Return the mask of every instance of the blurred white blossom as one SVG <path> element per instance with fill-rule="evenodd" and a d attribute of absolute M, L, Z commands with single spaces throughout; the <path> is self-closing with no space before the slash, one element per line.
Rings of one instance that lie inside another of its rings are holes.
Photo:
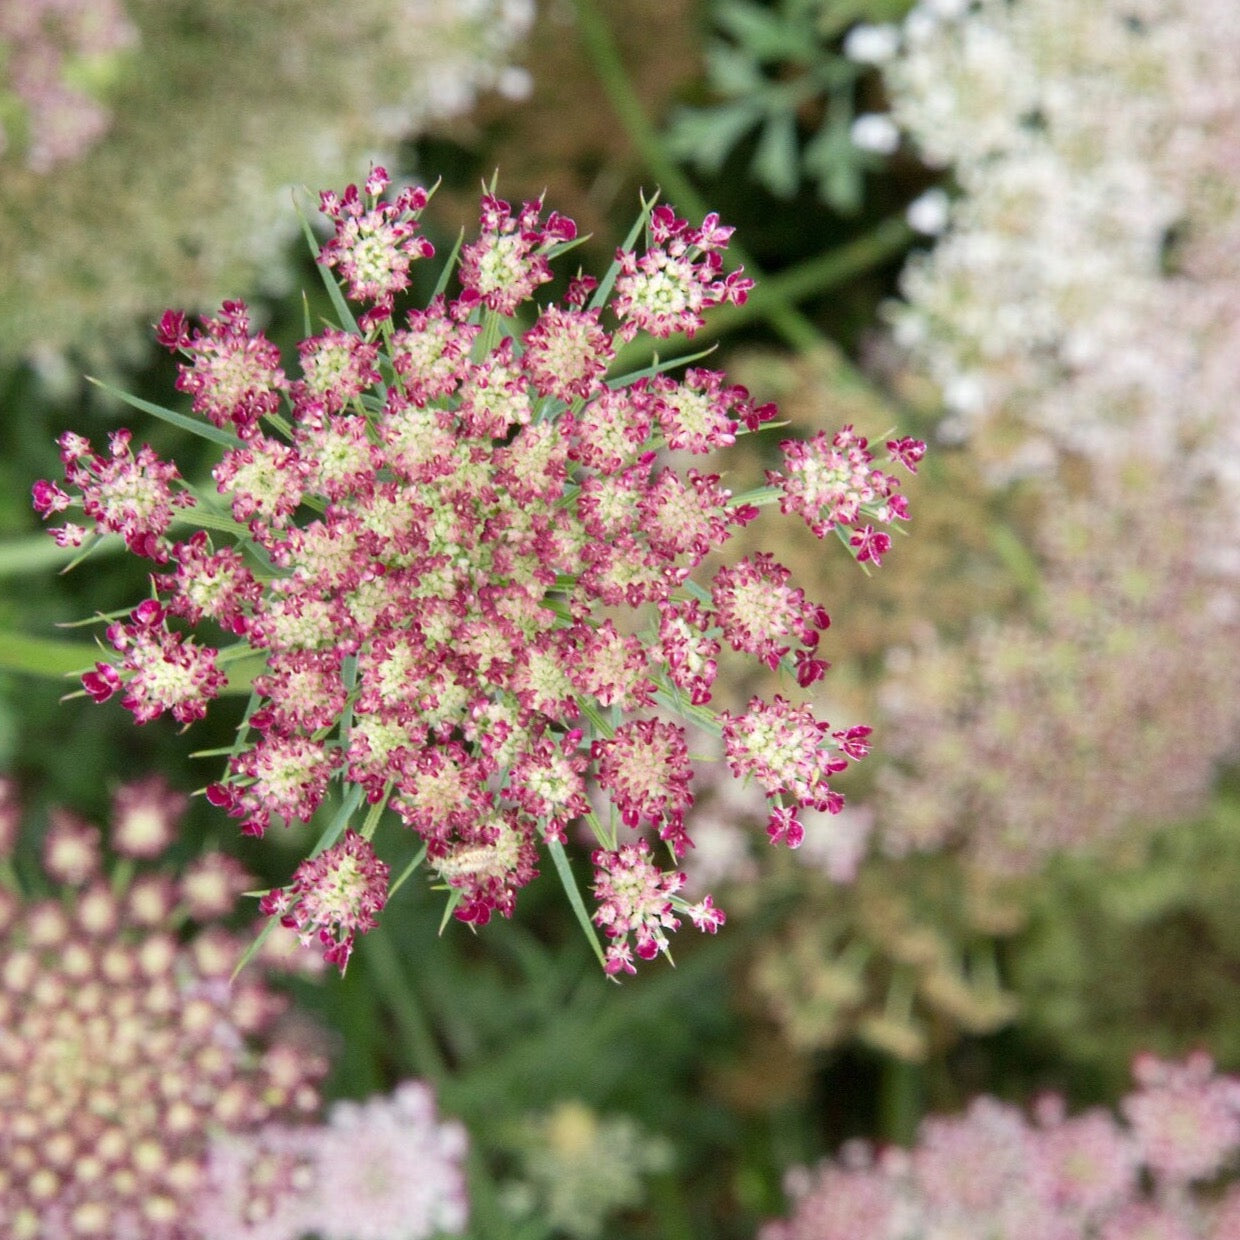
<path fill-rule="evenodd" d="M 10 138 L 0 160 L 0 359 L 30 358 L 51 375 L 66 352 L 82 353 L 95 366 L 116 352 L 145 350 L 149 325 L 169 304 L 207 312 L 224 298 L 285 290 L 290 280 L 288 249 L 299 225 L 288 204 L 295 187 L 330 184 L 370 160 L 393 160 L 401 143 L 472 107 L 480 91 L 495 90 L 517 98 L 529 90 L 527 75 L 512 64 L 518 43 L 533 23 L 533 0 L 269 0 L 257 5 L 238 0 L 37 0 L 0 0 L 0 93 L 23 97 L 21 84 L 34 73 L 11 29 L 37 10 L 72 10 L 74 24 L 102 26 L 91 55 L 114 49 L 106 61 L 106 106 L 85 141 L 57 148 L 37 98 L 27 103 L 29 146 Z M 76 81 L 74 47 L 39 36 L 57 51 L 61 73 Z M 80 107 L 104 107 L 88 92 Z"/>

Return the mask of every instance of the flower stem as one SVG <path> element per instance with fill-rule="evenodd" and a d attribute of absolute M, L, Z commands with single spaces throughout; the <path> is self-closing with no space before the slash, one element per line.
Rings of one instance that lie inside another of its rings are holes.
<path fill-rule="evenodd" d="M 65 642 L 28 636 L 11 632 L 0 632 L 0 669 L 44 677 L 60 678 L 89 669 L 100 655 L 100 648 L 94 644 Z"/>
<path fill-rule="evenodd" d="M 922 1110 L 923 1077 L 920 1065 L 887 1054 L 880 1070 L 879 1095 L 878 1101 L 880 1135 L 883 1140 L 908 1147 L 913 1144 Z"/>
<path fill-rule="evenodd" d="M 431 1083 L 442 1106 L 449 1112 L 454 1112 L 453 1079 L 407 976 L 406 972 L 388 934 L 381 923 L 366 935 L 361 955 L 376 988 L 390 1012 L 404 1044 L 407 1064 L 420 1076 Z M 471 1142 L 467 1157 L 471 1214 L 471 1232 L 480 1236 L 501 1236 L 508 1229 L 500 1209 L 495 1185 L 483 1153 L 476 1143 Z"/>
<path fill-rule="evenodd" d="M 69 563 L 78 553 L 78 548 L 58 546 L 46 532 L 0 542 L 0 579 L 43 572 Z M 119 536 L 110 536 L 100 540 L 95 550 L 96 555 L 119 553 L 125 549 L 123 541 Z"/>
<path fill-rule="evenodd" d="M 364 950 L 359 953 L 395 1023 L 403 1044 L 407 1064 L 420 1076 L 429 1080 L 439 1094 L 450 1084 L 448 1069 L 410 984 L 399 957 L 384 927 L 381 923 L 366 934 L 363 942 Z"/>

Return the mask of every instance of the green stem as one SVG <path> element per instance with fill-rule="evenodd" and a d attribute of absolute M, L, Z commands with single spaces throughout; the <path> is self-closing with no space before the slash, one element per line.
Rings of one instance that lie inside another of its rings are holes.
<path fill-rule="evenodd" d="M 101 649 L 95 644 L 64 642 L 9 632 L 0 632 L 0 670 L 23 673 L 45 677 L 60 678 L 91 668 L 101 655 Z"/>
<path fill-rule="evenodd" d="M 394 1020 L 404 1046 L 406 1062 L 418 1075 L 430 1081 L 441 1096 L 450 1083 L 448 1069 L 407 977 L 401 961 L 385 928 L 382 923 L 368 933 L 362 941 L 359 955 Z"/>
<path fill-rule="evenodd" d="M 58 546 L 46 532 L 13 539 L 0 543 L 0 579 L 27 574 L 41 573 L 67 565 L 80 553 L 78 548 Z M 100 541 L 94 550 L 95 556 L 119 553 L 125 548 L 120 536 L 108 536 Z"/>
<path fill-rule="evenodd" d="M 652 1178 L 650 1182 L 650 1193 L 659 1224 L 660 1240 L 696 1240 L 698 1232 L 694 1224 L 694 1217 L 680 1177 L 674 1174 L 664 1174 Z"/>
<path fill-rule="evenodd" d="M 382 815 L 387 806 L 395 781 L 390 779 L 385 787 L 383 796 L 371 806 L 367 813 L 361 832 L 362 837 L 367 840 L 372 840 Z"/>
<path fill-rule="evenodd" d="M 406 1061 L 417 1074 L 431 1083 L 440 1102 L 448 1112 L 453 1111 L 453 1080 L 391 939 L 381 924 L 366 935 L 359 953 L 374 984 L 395 1022 L 406 1051 Z M 500 1209 L 497 1192 L 483 1154 L 476 1143 L 471 1143 L 467 1159 L 471 1213 L 471 1233 L 481 1236 L 502 1236 L 507 1230 L 506 1221 Z"/>
<path fill-rule="evenodd" d="M 915 1064 L 887 1054 L 880 1071 L 879 1096 L 879 1127 L 881 1140 L 911 1147 L 921 1116 L 923 1088 L 921 1067 Z"/>

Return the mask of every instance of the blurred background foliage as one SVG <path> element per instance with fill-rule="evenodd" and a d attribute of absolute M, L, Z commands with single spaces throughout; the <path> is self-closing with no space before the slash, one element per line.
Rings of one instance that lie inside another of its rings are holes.
<path fill-rule="evenodd" d="M 416 1074 L 470 1130 L 473 1233 L 480 1237 L 741 1238 L 784 1209 L 781 1175 L 856 1136 L 907 1142 L 921 1117 L 985 1090 L 1016 1101 L 1052 1085 L 1080 1104 L 1117 1097 L 1135 1051 L 1207 1047 L 1226 1070 L 1240 1069 L 1240 780 L 1223 772 L 1239 734 L 1235 617 L 1193 627 L 1219 600 L 1216 578 L 1185 580 L 1195 517 L 1141 503 L 1163 480 L 1130 472 L 1101 509 L 1089 461 L 1067 452 L 1051 473 L 997 476 L 978 465 L 1023 441 L 1019 418 L 1000 416 L 972 438 L 942 435 L 943 390 L 882 325 L 908 256 L 935 243 L 908 226 L 905 208 L 951 175 L 920 161 L 913 142 L 884 155 L 853 141 L 855 119 L 887 107 L 882 72 L 844 51 L 850 30 L 904 18 L 905 0 L 508 0 L 197 5 L 129 0 L 110 8 L 116 36 L 87 73 L 66 53 L 67 76 L 104 120 L 100 133 L 47 166 L 33 158 L 36 104 L 13 89 L 0 96 L 7 142 L 0 166 L 0 769 L 15 778 L 36 823 L 56 803 L 102 819 L 117 783 L 156 770 L 187 792 L 215 778 L 212 764 L 186 755 L 228 743 L 243 698 L 182 735 L 166 721 L 136 729 L 120 706 L 69 698 L 90 630 L 58 627 L 128 605 L 146 589 L 141 565 L 104 547 L 70 574 L 28 507 L 31 482 L 59 474 L 54 437 L 70 426 L 97 440 L 122 423 L 198 477 L 193 447 L 82 381 L 84 370 L 169 404 L 174 368 L 151 349 L 148 326 L 168 304 L 199 312 L 242 295 L 287 354 L 319 286 L 294 227 L 290 187 L 341 187 L 381 156 L 398 175 L 443 183 L 423 221 L 441 251 L 473 220 L 479 183 L 495 170 L 505 198 L 545 198 L 591 234 L 582 266 L 605 267 L 642 191 L 657 188 L 685 214 L 720 211 L 759 286 L 747 307 L 719 312 L 703 334 L 720 364 L 804 436 L 851 422 L 876 439 L 893 429 L 933 440 L 910 495 L 915 519 L 882 568 L 868 576 L 788 523 L 777 555 L 834 618 L 824 648 L 834 666 L 816 695 L 833 722 L 876 721 L 877 753 L 850 779 L 845 819 L 814 822 L 828 844 L 790 858 L 766 847 L 756 807 L 707 789 L 696 865 L 732 916 L 718 940 L 680 943 L 675 969 L 660 963 L 620 987 L 602 979 L 550 876 L 529 890 L 514 923 L 440 931 L 441 903 L 414 881 L 399 891 L 344 979 L 297 983 L 299 1003 L 329 1032 L 335 1097 L 361 1097 Z M 197 798 L 183 848 L 222 842 L 268 881 L 285 881 L 309 828 L 247 843 Z M 0 0 L 0 44 L 14 65 L 13 0 Z M 755 688 L 736 667 L 725 691 L 742 703 Z"/>

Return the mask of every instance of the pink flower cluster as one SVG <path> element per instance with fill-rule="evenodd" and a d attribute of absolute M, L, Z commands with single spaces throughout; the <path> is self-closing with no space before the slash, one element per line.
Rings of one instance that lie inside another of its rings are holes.
<path fill-rule="evenodd" d="M 469 1212 L 464 1165 L 467 1137 L 460 1123 L 440 1120 L 432 1091 L 421 1081 L 404 1081 L 388 1096 L 334 1104 L 324 1124 L 293 1126 L 276 1122 L 249 1133 L 225 1136 L 211 1144 L 206 1167 L 207 1189 L 200 1200 L 196 1224 L 210 1240 L 299 1240 L 309 1233 L 323 1240 L 426 1240 L 463 1233 Z"/>
<path fill-rule="evenodd" d="M 821 431 L 809 441 L 787 441 L 782 444 L 788 472 L 768 471 L 768 480 L 782 490 L 781 511 L 801 515 L 820 539 L 833 529 L 851 528 L 847 538 L 859 562 L 871 561 L 878 566 L 891 544 L 890 536 L 874 526 L 908 518 L 907 500 L 898 491 L 899 479 L 875 468 L 866 438 L 856 434 L 852 426 L 845 426 L 832 437 Z M 923 442 L 906 437 L 886 443 L 892 460 L 914 474 L 926 448 Z M 863 525 L 858 521 L 863 515 L 871 519 Z"/>
<path fill-rule="evenodd" d="M 96 531 L 121 534 L 131 552 L 162 562 L 168 558 L 169 544 L 164 533 L 174 517 L 174 509 L 192 505 L 192 497 L 172 487 L 181 480 L 175 464 L 159 460 L 149 445 L 141 448 L 135 457 L 130 447 L 131 433 L 124 429 L 109 436 L 110 457 L 104 457 L 93 450 L 87 440 L 73 432 L 66 432 L 59 441 L 66 482 L 80 494 L 84 515 L 94 520 Z M 72 502 L 71 495 L 55 484 L 42 480 L 33 489 L 33 506 L 43 517 L 66 510 Z M 85 527 L 70 524 L 56 531 L 57 542 L 64 546 L 81 546 L 88 533 Z"/>
<path fill-rule="evenodd" d="M 691 337 L 702 324 L 702 310 L 725 303 L 743 304 L 754 282 L 737 271 L 722 275 L 722 254 L 734 229 L 720 224 L 718 215 L 711 212 L 697 229 L 678 217 L 668 205 L 656 206 L 650 216 L 650 234 L 653 246 L 640 256 L 622 249 L 616 252 L 621 271 L 616 283 L 615 309 L 621 320 L 620 335 L 630 341 L 641 329 L 663 338 L 680 331 Z"/>
<path fill-rule="evenodd" d="M 1200 1052 L 1179 1063 L 1140 1056 L 1133 1067 L 1138 1087 L 1118 1108 L 1126 1123 L 1101 1107 L 1069 1117 L 1061 1098 L 1040 1098 L 1030 1121 L 1016 1108 L 989 1097 L 977 1098 L 962 1116 L 926 1119 L 913 1150 L 873 1150 L 861 1142 L 848 1145 L 838 1160 L 790 1176 L 789 1188 L 796 1201 L 791 1217 L 762 1228 L 760 1240 L 921 1240 L 948 1235 L 959 1240 L 1233 1240 L 1240 1235 L 1240 1182 L 1232 1178 L 1240 1163 L 1240 1079 L 1216 1075 L 1212 1061 Z"/>
<path fill-rule="evenodd" d="M 3 70 L 5 93 L 13 95 L 26 112 L 11 135 L 0 124 L 0 152 L 24 137 L 24 162 L 32 170 L 41 174 L 81 156 L 105 134 L 111 124 L 111 114 L 85 83 L 101 76 L 98 70 L 137 41 L 138 32 L 127 18 L 122 0 L 7 0 L 0 4 L 0 44 L 5 50 Z"/>
<path fill-rule="evenodd" d="M 815 651 L 828 614 L 789 584 L 790 573 L 764 552 L 695 581 L 694 572 L 766 504 L 804 513 L 816 527 L 908 517 L 894 479 L 870 468 L 865 443 L 848 433 L 787 446 L 789 475 L 738 498 L 701 462 L 775 415 L 717 372 L 701 369 L 608 379 L 615 335 L 693 333 L 708 306 L 742 299 L 749 282 L 720 272 L 728 230 L 711 217 L 694 229 L 665 207 L 648 208 L 645 251 L 621 251 L 603 283 L 578 275 L 559 304 L 533 304 L 556 256 L 573 245 L 575 225 L 532 201 L 516 211 L 490 193 L 482 199 L 481 236 L 460 249 L 459 293 L 396 316 L 412 265 L 433 253 L 418 224 L 427 193 L 411 188 L 385 201 L 386 173 L 376 168 L 363 187 L 321 197 L 335 232 L 318 257 L 363 310 L 356 322 L 339 296 L 342 323 L 302 342 L 296 380 L 235 301 L 197 330 L 169 311 L 158 337 L 181 357 L 179 385 L 225 450 L 213 476 L 235 525 L 210 512 L 146 449 L 131 457 L 126 436 L 105 469 L 72 437 L 66 488 L 38 483 L 35 504 L 46 515 L 79 502 L 99 533 L 114 531 L 166 568 L 153 578 L 157 596 L 107 632 L 120 658 L 89 673 L 83 685 L 98 702 L 119 691 L 139 722 L 166 711 L 188 722 L 223 688 L 222 664 L 248 649 L 265 655 L 244 743 L 208 796 L 258 836 L 275 820 L 308 820 L 337 779 L 359 788 L 373 809 L 363 830 L 301 869 L 291 888 L 265 904 L 340 964 L 383 904 L 386 873 L 368 844 L 384 804 L 426 843 L 428 865 L 451 890 L 456 918 L 475 924 L 512 912 L 517 891 L 537 874 L 541 849 L 567 842 L 569 825 L 584 818 L 596 836 L 597 923 L 609 941 L 609 971 L 664 950 L 675 908 L 712 931 L 724 918 L 711 904 L 685 905 L 676 870 L 648 876 L 649 852 L 619 832 L 652 832 L 678 861 L 692 845 L 685 817 L 693 802 L 689 725 L 725 737 L 734 775 L 758 778 L 772 805 L 771 839 L 799 843 L 798 805 L 840 808 L 828 779 L 866 751 L 866 728 L 833 729 L 805 706 L 755 701 L 742 716 L 716 716 L 709 706 L 722 645 L 751 654 L 809 687 L 827 670 Z M 241 640 L 220 657 L 168 627 L 206 619 Z M 876 562 L 886 543 L 866 525 L 853 554 Z M 591 777 L 611 801 L 611 816 L 594 814 L 586 795 Z M 892 456 L 914 469 L 923 445 L 893 440 Z M 172 514 L 208 527 L 171 543 Z"/>
<path fill-rule="evenodd" d="M 1074 497 L 1065 486 L 1041 488 L 1044 504 L 1032 542 L 1040 594 L 1025 614 L 978 616 L 962 640 L 923 631 L 912 649 L 892 652 L 888 679 L 880 691 L 878 724 L 889 739 L 874 801 L 883 849 L 893 855 L 947 850 L 959 853 L 969 868 L 996 874 L 1037 874 L 1057 854 L 1109 855 L 1120 842 L 1138 842 L 1201 811 L 1222 763 L 1232 759 L 1240 742 L 1240 666 L 1233 657 L 1240 639 L 1235 577 L 1203 565 L 1201 515 L 1166 498 L 1151 506 L 1147 497 L 1166 477 L 1166 467 L 1141 472 L 1131 466 L 1113 479 L 1097 474 L 1088 493 Z"/>
<path fill-rule="evenodd" d="M 260 912 L 279 916 L 282 925 L 296 931 L 303 946 L 316 939 L 323 946 L 325 961 L 338 965 L 343 974 L 352 951 L 355 936 L 376 926 L 375 915 L 384 907 L 387 897 L 388 866 L 377 858 L 369 841 L 349 829 L 341 841 L 299 865 L 289 888 L 270 892 L 260 900 Z"/>
<path fill-rule="evenodd" d="M 287 1005 L 256 966 L 231 979 L 246 941 L 220 923 L 251 880 L 236 861 L 217 852 L 199 856 L 177 877 L 149 863 L 173 842 L 187 800 L 155 779 L 119 789 L 106 842 L 99 829 L 63 810 L 53 810 L 42 849 L 43 895 L 24 892 L 15 876 L 28 867 L 11 864 L 19 836 L 17 799 L 8 781 L 0 781 L 0 1069 L 0 1231 L 6 1237 L 142 1237 L 146 1240 L 196 1240 L 209 1234 L 199 1226 L 211 1143 L 239 1138 L 277 1120 L 301 1122 L 319 1111 L 318 1083 L 327 1065 L 311 1048 L 280 1033 L 279 1020 Z"/>

